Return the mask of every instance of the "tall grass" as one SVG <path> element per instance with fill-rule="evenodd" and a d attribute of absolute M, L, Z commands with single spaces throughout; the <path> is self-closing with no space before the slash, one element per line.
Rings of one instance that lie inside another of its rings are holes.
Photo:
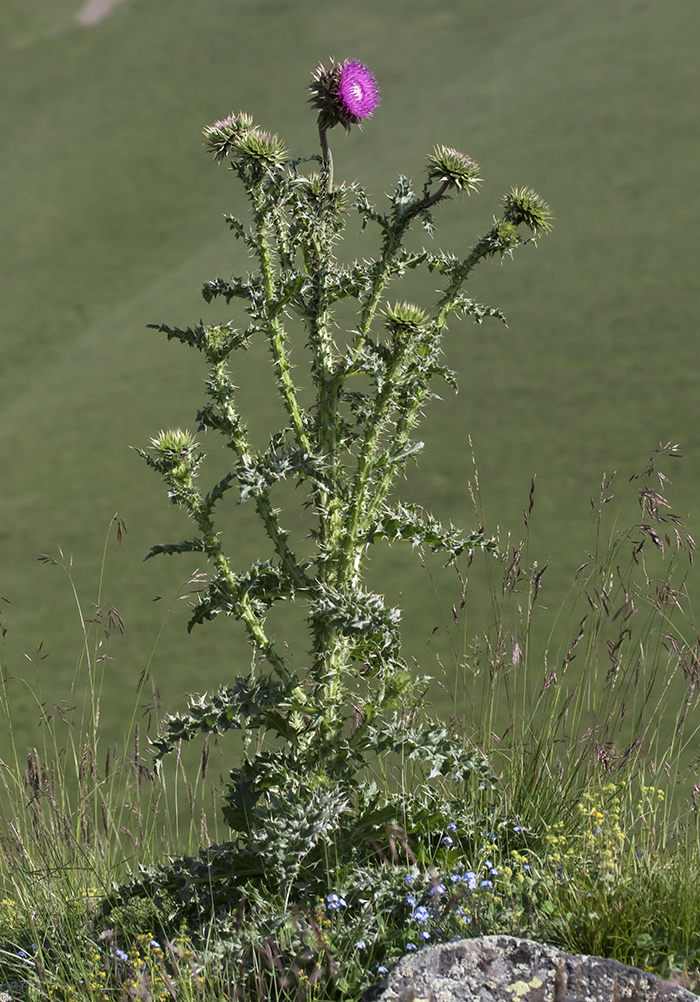
<path fill-rule="evenodd" d="M 593 545 L 556 617 L 546 651 L 534 649 L 529 637 L 546 591 L 546 569 L 528 557 L 527 528 L 537 514 L 534 487 L 526 504 L 523 541 L 504 540 L 501 564 L 467 565 L 459 569 L 454 603 L 442 600 L 445 625 L 451 628 L 455 670 L 444 673 L 454 703 L 451 727 L 487 757 L 488 771 L 461 783 L 434 776 L 401 755 L 377 761 L 367 778 L 378 783 L 377 805 L 399 791 L 402 817 L 386 824 L 387 839 L 353 856 L 331 839 L 325 846 L 325 894 L 285 901 L 261 888 L 234 886 L 227 877 L 226 841 L 220 843 L 206 751 L 200 761 L 178 759 L 173 776 L 154 776 L 142 722 L 146 692 L 157 728 L 157 693 L 145 673 L 121 749 L 100 744 L 100 702 L 110 634 L 120 626 L 117 611 L 76 602 L 84 645 L 70 698 L 52 710 L 42 706 L 39 689 L 33 695 L 43 718 L 35 748 L 15 750 L 1 768 L 0 990 L 13 999 L 356 999 L 406 952 L 456 937 L 504 932 L 544 940 L 577 952 L 609 956 L 700 987 L 700 850 L 694 748 L 697 731 L 698 635 L 685 595 L 694 546 L 667 499 L 665 465 L 676 450 L 663 445 L 627 490 L 606 476 L 592 505 Z M 492 598 L 492 620 L 479 630 L 469 621 L 470 589 L 488 587 Z M 4 672 L 2 698 L 6 725 L 11 733 L 13 679 Z M 482 522 L 478 477 L 472 493 Z"/>

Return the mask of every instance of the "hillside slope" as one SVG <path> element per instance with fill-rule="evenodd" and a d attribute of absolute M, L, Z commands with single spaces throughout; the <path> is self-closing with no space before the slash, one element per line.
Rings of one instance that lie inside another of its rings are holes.
<path fill-rule="evenodd" d="M 67 698 L 81 646 L 70 590 L 55 569 L 36 562 L 39 552 L 72 554 L 77 587 L 88 611 L 96 593 L 105 527 L 118 510 L 129 530 L 122 548 L 110 550 L 103 600 L 123 613 L 127 636 L 110 641 L 105 719 L 116 738 L 159 631 L 169 596 L 176 596 L 194 564 L 141 561 L 150 544 L 183 535 L 186 527 L 128 446 L 143 445 L 163 426 L 194 423 L 201 373 L 185 352 L 144 329 L 148 322 L 186 323 L 212 314 L 197 292 L 203 280 L 241 268 L 241 253 L 218 218 L 222 211 L 245 211 L 231 177 L 201 154 L 200 128 L 232 110 L 246 108 L 302 155 L 313 153 L 316 140 L 304 90 L 314 65 L 329 54 L 358 56 L 372 66 L 383 89 L 382 109 L 363 131 L 334 137 L 337 173 L 362 180 L 378 200 L 401 172 L 419 177 L 425 156 L 438 141 L 460 148 L 483 165 L 483 193 L 439 214 L 437 241 L 453 250 L 465 248 L 488 226 L 502 194 L 512 183 L 533 185 L 553 205 L 556 230 L 539 246 L 476 276 L 474 296 L 504 308 L 511 325 L 455 326 L 446 361 L 460 373 L 460 395 L 435 404 L 425 423 L 426 450 L 405 491 L 458 525 L 473 525 L 467 490 L 471 469 L 468 434 L 474 441 L 490 526 L 519 535 L 531 476 L 539 477 L 532 549 L 551 564 L 543 601 L 555 608 L 588 540 L 588 501 L 604 471 L 634 472 L 660 439 L 680 441 L 687 457 L 674 478 L 682 514 L 700 497 L 700 399 L 696 387 L 698 276 L 694 241 L 700 209 L 696 170 L 700 155 L 697 121 L 699 9 L 680 0 L 505 1 L 489 6 L 470 0 L 397 0 L 319 5 L 311 0 L 126 0 L 96 25 L 80 27 L 75 0 L 7 0 L 0 17 L 4 101 L 0 109 L 1 183 L 6 199 L 0 268 L 5 280 L 0 313 L 3 492 L 0 498 L 0 594 L 8 599 L 5 670 L 36 682 L 22 655 L 44 643 L 37 675 L 44 703 Z M 213 685 L 246 666 L 247 653 L 234 626 L 218 622 L 186 639 L 184 610 L 176 602 L 150 664 L 167 707 L 186 690 Z M 409 647 L 419 657 L 439 615 L 416 559 L 393 548 L 374 570 L 392 600 L 403 590 Z M 241 393 L 264 423 L 268 364 L 263 349 L 247 358 Z M 255 552 L 249 514 L 243 507 L 238 535 L 242 566 Z M 15 685 L 18 728 L 34 724 L 33 697 Z M 428 279 L 409 295 L 431 296 Z M 414 591 L 403 585 L 411 568 L 418 577 Z"/>

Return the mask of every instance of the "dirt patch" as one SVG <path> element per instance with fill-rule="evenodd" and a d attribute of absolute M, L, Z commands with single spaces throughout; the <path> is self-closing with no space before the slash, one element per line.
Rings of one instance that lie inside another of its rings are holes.
<path fill-rule="evenodd" d="M 114 7 L 125 0 L 87 0 L 77 15 L 77 21 L 81 26 L 86 27 L 92 26 L 100 22 L 111 13 Z"/>

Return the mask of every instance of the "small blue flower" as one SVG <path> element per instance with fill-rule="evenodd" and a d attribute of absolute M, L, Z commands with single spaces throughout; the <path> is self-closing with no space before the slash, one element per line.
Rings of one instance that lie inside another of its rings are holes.
<path fill-rule="evenodd" d="M 446 888 L 443 884 L 439 883 L 439 884 L 433 886 L 430 890 L 430 896 L 433 896 L 445 893 Z"/>
<path fill-rule="evenodd" d="M 419 906 L 415 911 L 413 916 L 414 920 L 420 923 L 424 923 L 428 921 L 429 917 L 428 909 L 424 906 Z"/>
<path fill-rule="evenodd" d="M 430 933 L 426 930 L 422 930 L 420 934 L 420 938 L 426 941 L 430 939 L 431 937 Z"/>
<path fill-rule="evenodd" d="M 405 876 L 405 881 L 407 884 L 411 884 L 414 880 L 415 879 L 413 875 L 409 873 Z"/>
<path fill-rule="evenodd" d="M 409 906 L 414 907 L 416 904 L 416 900 L 415 896 L 411 894 L 406 897 L 406 902 Z"/>
<path fill-rule="evenodd" d="M 366 944 L 364 940 L 360 940 L 354 943 L 354 945 L 357 950 L 362 950 L 366 949 Z"/>
<path fill-rule="evenodd" d="M 344 898 L 341 897 L 334 893 L 332 893 L 326 896 L 326 906 L 329 911 L 338 910 L 338 909 L 347 907 L 347 903 Z"/>
<path fill-rule="evenodd" d="M 451 823 L 447 825 L 447 831 L 455 833 L 457 831 L 457 827 L 455 823 Z"/>
<path fill-rule="evenodd" d="M 513 830 L 517 833 L 521 833 L 521 832 L 525 831 L 525 827 L 522 825 L 516 825 Z"/>
<path fill-rule="evenodd" d="M 377 974 L 382 974 L 380 975 L 386 974 L 388 973 L 388 969 L 383 965 L 379 965 L 377 968 Z"/>
<path fill-rule="evenodd" d="M 484 866 L 486 869 L 490 869 L 494 865 L 492 861 L 491 860 L 487 860 L 484 862 Z"/>
<path fill-rule="evenodd" d="M 156 949 L 160 950 L 161 949 L 160 945 L 156 940 L 152 939 L 149 944 L 152 949 Z"/>
<path fill-rule="evenodd" d="M 441 840 L 441 844 L 446 846 L 449 847 L 453 845 L 454 844 L 454 840 L 449 836 L 444 836 Z"/>
<path fill-rule="evenodd" d="M 417 945 L 412 942 L 408 942 L 405 947 L 406 951 L 413 951 L 417 950 Z"/>
<path fill-rule="evenodd" d="M 449 877 L 452 883 L 457 883 L 461 882 L 462 878 L 463 877 L 459 874 L 453 874 Z"/>
<path fill-rule="evenodd" d="M 486 880 L 482 880 L 479 886 L 483 888 L 493 889 L 493 883 L 491 880 L 485 879 Z"/>
<path fill-rule="evenodd" d="M 531 867 L 530 864 L 523 864 L 523 868 L 522 866 L 523 871 L 529 872 L 531 871 Z"/>
<path fill-rule="evenodd" d="M 476 875 L 473 871 L 469 871 L 462 877 L 462 882 L 466 884 L 469 890 L 474 890 L 477 886 L 477 879 Z"/>
<path fill-rule="evenodd" d="M 116 949 L 115 953 L 117 958 L 125 962 L 128 962 L 129 958 L 127 953 L 120 949 Z"/>
<path fill-rule="evenodd" d="M 491 876 L 495 876 L 494 877 L 499 875 L 499 871 L 498 869 L 494 867 L 495 868 L 491 868 L 489 872 Z"/>

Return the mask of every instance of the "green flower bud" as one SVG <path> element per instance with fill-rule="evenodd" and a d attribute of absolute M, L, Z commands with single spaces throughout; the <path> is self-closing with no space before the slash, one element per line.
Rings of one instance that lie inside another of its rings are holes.
<path fill-rule="evenodd" d="M 387 306 L 385 313 L 386 318 L 386 326 L 391 335 L 398 339 L 406 339 L 413 338 L 424 330 L 428 322 L 428 315 L 422 310 L 410 302 L 395 303 L 394 306 Z"/>
<path fill-rule="evenodd" d="M 503 198 L 504 206 L 504 219 L 516 226 L 523 223 L 537 236 L 540 231 L 547 232 L 551 227 L 552 212 L 549 206 L 533 189 L 513 187 Z"/>
<path fill-rule="evenodd" d="M 179 477 L 186 473 L 192 473 L 200 463 L 202 458 L 196 440 L 190 432 L 178 428 L 165 431 L 160 431 L 157 437 L 151 440 L 154 452 L 157 454 L 153 461 L 158 470 L 163 474 Z"/>
<path fill-rule="evenodd" d="M 282 141 L 275 135 L 257 128 L 241 133 L 240 137 L 232 144 L 231 155 L 232 159 L 255 168 L 270 171 L 280 168 L 285 162 L 288 156 L 287 151 Z"/>
<path fill-rule="evenodd" d="M 428 156 L 428 180 L 445 183 L 450 187 L 468 191 L 475 190 L 483 179 L 479 177 L 479 165 L 469 157 L 454 149 L 439 145 L 434 148 L 434 153 Z"/>
<path fill-rule="evenodd" d="M 205 145 L 214 155 L 215 160 L 219 162 L 229 155 L 236 141 L 244 134 L 254 129 L 254 122 L 252 116 L 240 111 L 237 115 L 233 113 L 225 118 L 204 129 Z"/>

